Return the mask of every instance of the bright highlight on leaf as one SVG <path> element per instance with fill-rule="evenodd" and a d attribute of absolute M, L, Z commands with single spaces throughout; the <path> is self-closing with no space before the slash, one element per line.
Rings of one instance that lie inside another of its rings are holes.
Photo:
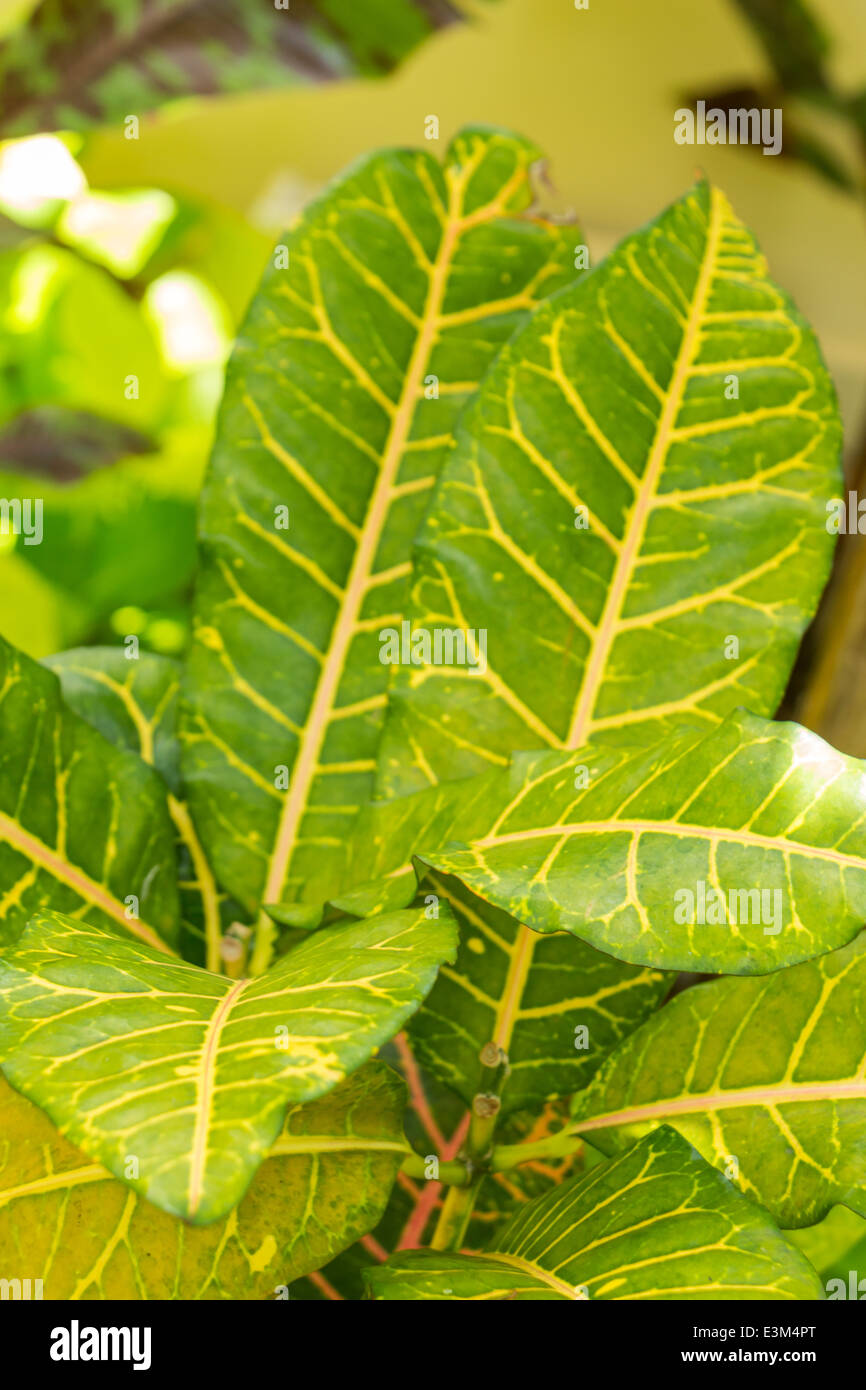
<path fill-rule="evenodd" d="M 600 756 L 586 791 L 575 791 L 574 768 L 585 756 L 543 755 L 526 761 L 526 774 L 497 779 L 506 796 L 488 781 L 488 828 L 465 833 L 458 817 L 452 839 L 468 841 L 430 853 L 420 843 L 416 852 L 424 863 L 460 879 L 471 891 L 539 932 L 568 930 L 625 961 L 671 969 L 761 974 L 820 954 L 850 941 L 866 918 L 866 771 L 862 761 L 845 757 L 802 728 L 735 713 L 710 735 L 674 737 L 643 754 Z"/>

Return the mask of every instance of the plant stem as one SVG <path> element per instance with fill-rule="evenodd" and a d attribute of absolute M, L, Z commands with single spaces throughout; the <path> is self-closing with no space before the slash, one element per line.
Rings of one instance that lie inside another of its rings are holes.
<path fill-rule="evenodd" d="M 469 1178 L 464 1186 L 452 1188 L 447 1195 L 431 1241 L 432 1248 L 439 1250 L 460 1250 L 484 1178 L 488 1170 L 493 1151 L 493 1138 L 501 1104 L 500 1093 L 508 1072 L 508 1058 L 498 1044 L 490 1041 L 480 1052 L 481 1070 L 479 1090 L 473 1098 L 470 1125 L 465 1148 L 465 1159 Z"/>
<path fill-rule="evenodd" d="M 539 1141 L 494 1147 L 490 1165 L 492 1171 L 505 1171 L 537 1158 L 545 1159 L 566 1157 L 575 1152 L 581 1147 L 582 1141 L 580 1135 L 573 1129 L 566 1129 Z"/>
<path fill-rule="evenodd" d="M 460 1187 L 452 1187 L 448 1192 L 431 1241 L 431 1248 L 435 1250 L 460 1250 L 472 1212 L 480 1181 L 476 1179 L 470 1186 Z"/>
<path fill-rule="evenodd" d="M 467 1164 L 459 1160 L 439 1160 L 437 1177 L 440 1182 L 453 1187 L 465 1187 L 471 1179 L 471 1171 Z M 428 1158 L 413 1152 L 406 1157 L 401 1167 L 402 1172 L 411 1177 L 418 1178 L 427 1178 L 427 1170 Z"/>

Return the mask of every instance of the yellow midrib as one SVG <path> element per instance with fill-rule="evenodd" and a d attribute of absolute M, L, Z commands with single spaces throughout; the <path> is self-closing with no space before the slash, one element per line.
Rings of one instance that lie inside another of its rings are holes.
<path fill-rule="evenodd" d="M 298 757 L 292 770 L 289 793 L 283 807 L 264 889 L 263 902 L 279 902 L 311 787 L 363 598 L 389 510 L 391 495 L 413 420 L 418 395 L 438 328 L 452 258 L 460 234 L 472 219 L 458 217 L 458 208 L 472 165 L 450 180 L 450 200 L 448 218 L 431 275 L 422 322 L 392 422 L 380 470 L 353 562 L 343 601 L 316 688 Z"/>
<path fill-rule="evenodd" d="M 250 981 L 246 978 L 236 982 L 229 990 L 214 1014 L 203 1041 L 200 1063 L 197 1074 L 197 1092 L 195 1121 L 190 1153 L 190 1166 L 188 1190 L 189 1215 L 194 1217 L 201 1202 L 208 1148 L 208 1138 L 215 1086 L 215 1076 L 220 1037 L 228 1019 L 229 1014 L 239 995 Z"/>
<path fill-rule="evenodd" d="M 755 1087 L 735 1091 L 702 1093 L 650 1102 L 580 1120 L 568 1126 L 568 1132 L 574 1134 L 661 1119 L 667 1116 L 708 1112 L 753 1106 L 768 1109 L 776 1106 L 822 1100 L 866 1099 L 866 1077 L 852 1080 Z"/>
<path fill-rule="evenodd" d="M 593 715 L 631 579 L 670 442 L 670 435 L 680 408 L 700 324 L 705 308 L 714 269 L 722 218 L 722 196 L 710 189 L 710 217 L 703 261 L 664 407 L 659 419 L 650 455 L 633 508 L 595 639 L 566 742 L 566 747 L 579 748 L 591 733 Z"/>
<path fill-rule="evenodd" d="M 505 1254 L 497 1251 L 488 1251 L 482 1253 L 481 1259 L 489 1260 L 506 1266 L 527 1275 L 543 1283 L 570 1300 L 576 1300 L 575 1288 L 568 1284 L 537 1264 L 517 1256 Z"/>
<path fill-rule="evenodd" d="M 609 820 L 598 822 L 587 822 L 549 826 L 489 836 L 472 842 L 472 848 L 483 850 L 532 840 L 558 837 L 567 838 L 585 834 L 642 833 L 668 834 L 680 838 L 694 838 L 714 842 L 727 842 L 820 859 L 846 867 L 866 869 L 866 857 L 855 855 L 848 855 L 826 847 L 816 846 L 730 827 L 709 827 L 673 821 L 635 820 L 626 821 Z"/>

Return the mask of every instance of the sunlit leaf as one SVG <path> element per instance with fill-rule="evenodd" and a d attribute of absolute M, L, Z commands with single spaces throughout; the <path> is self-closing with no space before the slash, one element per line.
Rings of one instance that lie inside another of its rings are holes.
<path fill-rule="evenodd" d="M 281 1129 L 288 1105 L 318 1099 L 364 1062 L 401 1027 L 431 987 L 440 963 L 454 955 L 454 921 L 444 912 L 436 923 L 411 910 L 335 928 L 311 937 L 259 978 L 232 980 L 184 963 L 164 960 L 148 947 L 121 941 L 68 917 L 46 912 L 32 918 L 21 938 L 0 961 L 0 1054 L 8 1080 L 47 1111 L 64 1136 L 165 1211 L 203 1225 L 225 1216 L 245 1193 L 256 1170 Z M 129 1177 L 129 1157 L 135 1157 L 137 1176 Z"/>
<path fill-rule="evenodd" d="M 473 893 L 539 932 L 569 931 L 620 959 L 657 968 L 742 974 L 763 973 L 830 951 L 852 939 L 866 918 L 866 781 L 862 762 L 846 757 L 801 727 L 736 713 L 710 734 L 674 737 L 642 754 L 551 754 L 516 760 L 512 772 L 466 784 L 470 817 L 458 809 L 449 846 L 428 851 L 423 832 L 414 851 L 424 863 L 463 882 Z M 588 782 L 576 788 L 575 771 L 589 770 Z M 480 808 L 486 793 L 487 830 L 481 830 Z M 387 825 L 387 803 L 378 814 Z"/>

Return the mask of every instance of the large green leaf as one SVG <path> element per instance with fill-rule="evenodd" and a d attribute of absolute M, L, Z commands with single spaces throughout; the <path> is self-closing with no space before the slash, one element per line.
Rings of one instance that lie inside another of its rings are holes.
<path fill-rule="evenodd" d="M 672 1130 L 664 1128 L 635 1145 L 628 1153 L 538 1198 L 518 1213 L 481 1256 L 425 1251 L 399 1255 L 364 1276 L 375 1297 L 387 1299 L 536 1300 L 668 1300 L 821 1299 L 823 1290 L 815 1272 L 802 1255 L 777 1232 L 768 1216 L 742 1197 Z"/>
<path fill-rule="evenodd" d="M 0 46 L 0 117 L 6 134 L 40 128 L 78 128 L 146 112 L 172 98 L 201 94 L 228 94 L 388 71 L 437 28 L 461 17 L 462 6 L 447 0 L 372 0 L 291 0 L 291 4 L 252 4 L 237 0 L 75 0 L 42 0 L 24 25 Z"/>
<path fill-rule="evenodd" d="M 9 1081 L 46 1110 L 64 1135 L 162 1209 L 201 1225 L 225 1216 L 242 1197 L 263 1158 L 281 1130 L 288 1104 L 311 1101 L 327 1093 L 399 1029 L 431 987 L 440 963 L 454 954 L 454 921 L 445 910 L 434 923 L 415 910 L 335 927 L 302 943 L 263 977 L 233 981 L 184 963 L 164 961 L 148 947 L 124 942 L 59 914 L 39 913 L 0 963 L 0 1055 Z M 137 1159 L 138 1176 L 128 1178 L 128 1158 Z"/>
<path fill-rule="evenodd" d="M 460 927 L 460 946 L 455 964 L 443 967 L 433 989 L 408 1027 L 418 1059 L 470 1104 L 482 1082 L 479 1055 L 486 1043 L 495 1042 L 508 1058 L 508 1074 L 502 1089 L 502 1116 L 529 1107 L 536 1109 L 549 1098 L 568 1095 L 586 1085 L 609 1051 L 656 1009 L 670 986 L 670 978 L 658 971 L 626 965 L 563 932 L 544 937 L 467 892 L 460 884 L 433 874 L 424 884 L 422 902 L 431 892 L 452 908 Z"/>
<path fill-rule="evenodd" d="M 216 885 L 182 794 L 177 733 L 177 700 L 181 670 L 179 662 L 151 653 L 141 653 L 132 660 L 120 648 L 90 647 L 70 650 L 44 661 L 58 676 L 66 704 L 117 746 L 127 748 L 158 769 L 169 788 L 168 807 L 177 832 L 179 885 L 183 922 L 195 960 L 218 972 L 221 968 L 220 943 L 224 927 L 236 916 Z M 203 953 L 199 942 L 202 936 L 206 944 Z"/>
<path fill-rule="evenodd" d="M 389 668 L 380 661 L 379 630 L 401 620 L 412 542 L 461 407 L 498 349 L 535 301 L 574 273 L 569 259 L 577 232 L 542 221 L 530 211 L 535 147 L 508 134 L 470 130 L 457 137 L 441 167 L 427 152 L 388 152 L 365 159 L 310 208 L 288 239 L 289 269 L 271 268 L 251 308 L 232 362 L 201 510 L 202 559 L 187 683 L 183 768 L 197 827 L 220 882 L 251 911 L 261 903 L 327 893 L 353 817 L 371 792 Z"/>
<path fill-rule="evenodd" d="M 504 351 L 466 415 L 418 541 L 410 607 L 414 629 L 486 633 L 486 669 L 444 664 L 404 665 L 397 671 L 380 756 L 379 790 L 390 795 L 506 762 L 513 748 L 578 747 L 601 736 L 641 747 L 682 722 L 707 729 L 740 704 L 770 716 L 778 706 L 803 629 L 812 615 L 829 569 L 833 542 L 826 529 L 825 501 L 839 491 L 840 426 L 835 397 L 814 336 L 784 293 L 768 277 L 764 259 L 720 192 L 702 183 L 645 229 L 630 237 L 591 274 L 541 307 Z"/>
<path fill-rule="evenodd" d="M 11 941 L 37 909 L 52 908 L 127 932 L 165 951 L 162 938 L 173 939 L 179 922 L 173 834 L 162 778 L 133 755 L 117 749 L 64 705 L 56 676 L 0 640 L 0 943 Z"/>
<path fill-rule="evenodd" d="M 786 1226 L 805 1226 L 820 1220 L 834 1203 L 844 1203 L 850 1194 L 862 1208 L 866 1186 L 866 936 L 862 934 L 844 949 L 761 979 L 724 979 L 689 988 L 636 1031 L 606 1062 L 587 1090 L 575 1099 L 576 1130 L 607 1153 L 627 1146 L 658 1123 L 673 1125 L 714 1164 L 726 1170 L 736 1161 L 738 1185 Z"/>
<path fill-rule="evenodd" d="M 375 1225 L 381 1215 L 406 1146 L 401 1124 L 405 1087 L 384 1063 L 371 1062 L 321 1100 L 290 1108 L 282 1130 L 236 1211 L 208 1228 L 193 1228 L 158 1210 L 67 1142 L 40 1109 L 0 1081 L 0 1247 L 4 1252 L 4 1274 L 11 1274 L 10 1252 L 18 1252 L 13 1266 L 31 1279 L 42 1279 L 44 1299 L 257 1299 L 280 1297 L 279 1288 L 320 1266 Z"/>
<path fill-rule="evenodd" d="M 511 772 L 466 783 L 470 815 L 458 809 L 450 845 L 430 851 L 423 831 L 414 851 L 424 863 L 459 879 L 475 894 L 539 932 L 570 931 L 622 960 L 660 968 L 756 975 L 813 957 L 849 942 L 866 918 L 866 778 L 863 763 L 843 755 L 803 728 L 735 712 L 705 737 L 690 733 L 624 759 L 620 750 L 589 755 L 540 754 L 517 760 Z M 588 785 L 575 788 L 575 771 L 589 767 Z M 487 830 L 479 830 L 486 796 Z"/>

